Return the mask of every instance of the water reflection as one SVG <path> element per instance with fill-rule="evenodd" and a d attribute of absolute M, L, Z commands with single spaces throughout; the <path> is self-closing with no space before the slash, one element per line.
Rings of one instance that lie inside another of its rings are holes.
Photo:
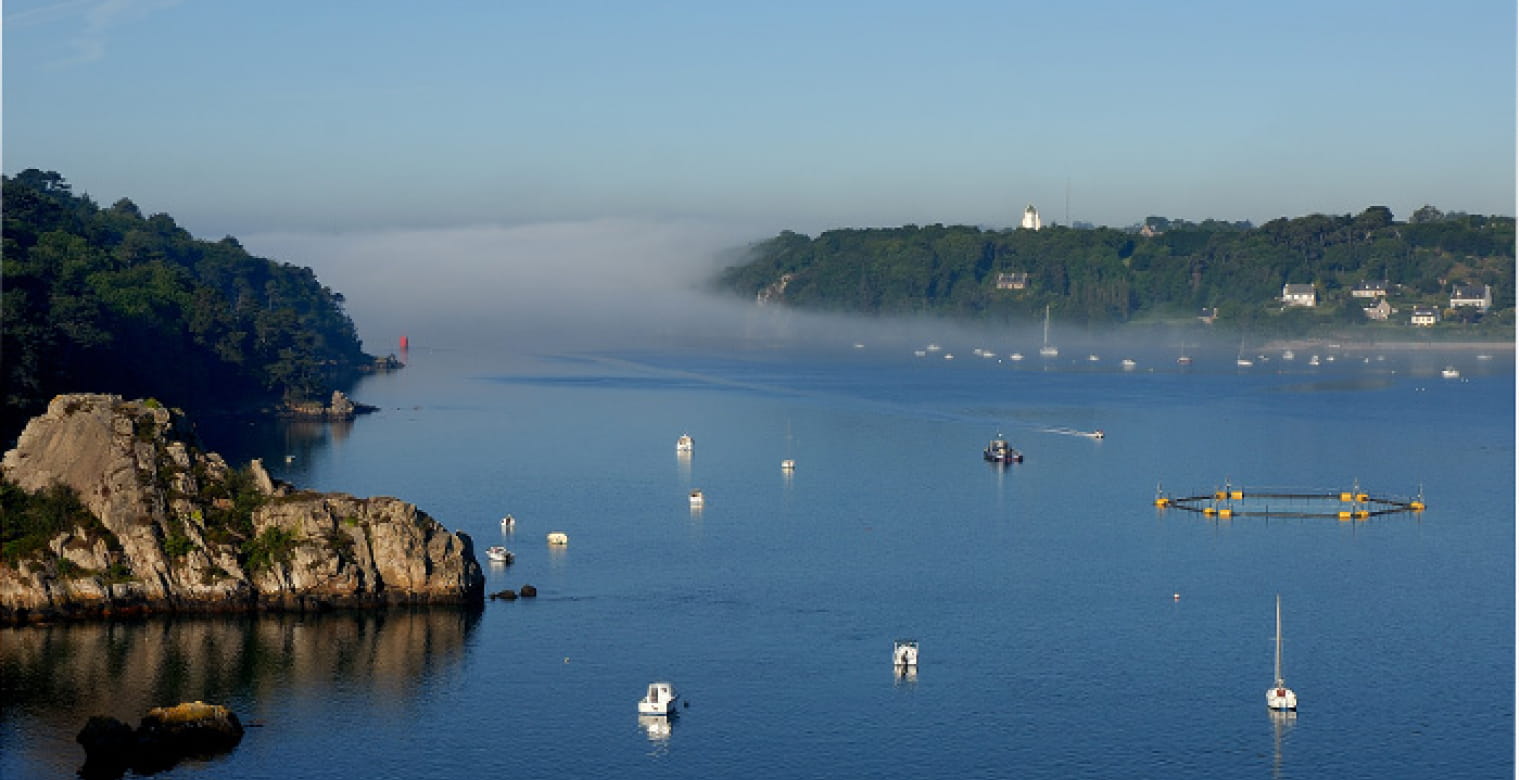
<path fill-rule="evenodd" d="M 1282 771 L 1282 744 L 1284 736 L 1290 731 L 1296 722 L 1297 711 L 1289 711 L 1267 710 L 1273 727 L 1273 778 L 1281 777 Z"/>
<path fill-rule="evenodd" d="M 649 741 L 656 744 L 663 744 L 668 742 L 672 733 L 675 718 L 667 716 L 641 714 L 637 716 L 639 725 L 644 730 Z"/>
<path fill-rule="evenodd" d="M 73 738 L 91 715 L 108 715 L 135 725 L 150 707 L 196 700 L 229 704 L 246 721 L 259 719 L 258 705 L 286 697 L 325 699 L 340 689 L 390 700 L 414 698 L 439 667 L 458 663 L 481 613 L 478 609 L 434 608 L 426 611 L 394 610 L 309 616 L 277 615 L 90 623 L 0 628 L 0 723 L 6 732 L 32 734 L 41 737 L 5 746 L 25 765 L 58 769 L 59 776 L 71 775 L 84 758 Z"/>

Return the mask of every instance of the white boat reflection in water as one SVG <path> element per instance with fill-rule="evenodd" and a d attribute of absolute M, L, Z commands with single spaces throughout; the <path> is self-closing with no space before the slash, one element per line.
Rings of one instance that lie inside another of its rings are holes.
<path fill-rule="evenodd" d="M 665 716 L 640 714 L 638 718 L 639 726 L 644 730 L 649 741 L 656 743 L 664 743 L 669 741 L 673 729 L 674 719 Z"/>

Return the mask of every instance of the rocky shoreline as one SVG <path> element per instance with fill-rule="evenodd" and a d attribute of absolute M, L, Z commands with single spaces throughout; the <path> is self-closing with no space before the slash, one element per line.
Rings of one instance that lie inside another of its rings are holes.
<path fill-rule="evenodd" d="M 202 451 L 185 416 L 149 401 L 128 401 L 113 395 L 74 394 L 55 397 L 45 414 L 33 419 L 3 460 L 4 478 L 31 494 L 59 484 L 75 494 L 86 513 L 66 527 L 46 530 L 23 555 L 9 544 L 0 565 L 0 624 L 174 613 L 322 610 L 355 607 L 483 603 L 485 582 L 468 534 L 450 531 L 413 505 L 390 497 L 360 498 L 345 494 L 304 491 L 272 479 L 257 461 L 235 471 L 218 454 Z"/>

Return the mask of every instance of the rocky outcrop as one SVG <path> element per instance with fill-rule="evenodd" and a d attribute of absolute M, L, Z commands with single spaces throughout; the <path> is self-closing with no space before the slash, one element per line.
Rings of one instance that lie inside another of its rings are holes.
<path fill-rule="evenodd" d="M 45 414 L 32 420 L 3 461 L 4 478 L 31 492 L 59 483 L 73 490 L 94 519 L 49 538 L 44 551 L 16 560 L 0 560 L 0 622 L 160 612 L 233 611 L 255 609 L 316 610 L 338 607 L 413 604 L 477 603 L 483 600 L 484 578 L 467 534 L 450 532 L 414 505 L 389 497 L 366 498 L 298 490 L 270 478 L 257 461 L 240 470 L 231 469 L 219 455 L 202 451 L 185 417 L 149 401 L 127 401 L 113 395 L 65 395 L 54 398 Z"/>
<path fill-rule="evenodd" d="M 354 419 L 358 414 L 374 412 L 378 407 L 356 403 L 340 391 L 334 390 L 328 404 L 324 405 L 319 402 L 287 403 L 280 411 L 281 416 L 304 419 L 341 421 Z"/>
<path fill-rule="evenodd" d="M 168 707 L 152 708 L 135 731 L 124 722 L 107 716 L 93 716 L 75 739 L 86 750 L 86 761 L 79 773 L 84 778 L 119 778 L 129 769 L 144 775 L 164 771 L 173 767 L 185 758 L 205 759 L 232 750 L 240 743 L 244 729 L 237 715 L 225 707 L 197 701 Z"/>

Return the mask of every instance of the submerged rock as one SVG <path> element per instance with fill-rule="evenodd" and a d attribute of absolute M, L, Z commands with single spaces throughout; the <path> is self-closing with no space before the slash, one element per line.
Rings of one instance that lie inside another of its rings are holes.
<path fill-rule="evenodd" d="M 345 494 L 302 491 L 275 480 L 256 461 L 243 470 L 232 470 L 219 455 L 202 451 L 188 421 L 179 412 L 113 395 L 59 395 L 45 414 L 33 419 L 3 460 L 4 478 L 33 493 L 59 484 L 75 493 L 86 512 L 36 544 L 36 552 L 0 560 L 0 623 L 152 613 L 253 610 L 313 610 L 358 606 L 481 603 L 485 581 L 468 535 L 450 531 L 413 505 L 390 497 L 360 498 Z"/>

